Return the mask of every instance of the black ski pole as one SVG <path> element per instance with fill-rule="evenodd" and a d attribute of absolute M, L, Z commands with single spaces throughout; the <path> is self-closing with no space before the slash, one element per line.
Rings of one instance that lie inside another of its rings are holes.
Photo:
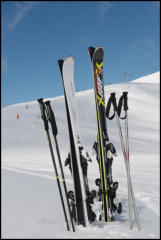
<path fill-rule="evenodd" d="M 41 117 L 44 123 L 44 125 L 47 137 L 48 142 L 53 164 L 55 170 L 56 178 L 57 182 L 60 195 L 62 205 L 65 219 L 67 227 L 68 232 L 70 230 L 68 221 L 65 207 L 63 196 L 60 183 L 58 173 L 56 164 L 54 155 L 53 151 L 50 137 L 49 132 L 48 121 L 46 117 L 45 108 L 45 106 L 43 102 L 43 98 L 41 98 L 37 100 L 40 106 L 41 113 Z"/>
<path fill-rule="evenodd" d="M 55 145 L 58 158 L 60 168 L 62 177 L 63 184 L 66 198 L 69 212 L 72 226 L 73 230 L 73 232 L 75 232 L 75 228 L 72 215 L 70 207 L 69 200 L 68 196 L 66 183 L 64 173 L 61 159 L 60 154 L 59 148 L 56 135 L 57 135 L 57 127 L 55 119 L 54 113 L 51 107 L 50 102 L 51 101 L 46 101 L 45 104 L 46 104 L 47 116 L 49 121 L 51 125 L 53 135 L 54 139 L 54 143 Z"/>

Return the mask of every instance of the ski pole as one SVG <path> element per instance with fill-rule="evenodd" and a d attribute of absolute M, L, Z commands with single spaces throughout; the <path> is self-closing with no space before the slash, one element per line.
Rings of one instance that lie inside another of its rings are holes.
<path fill-rule="evenodd" d="M 127 96 L 128 92 L 123 92 L 124 105 L 125 117 L 125 130 L 126 146 L 126 153 L 127 159 L 129 170 L 130 172 L 130 168 L 129 153 L 129 138 L 128 123 L 128 103 L 127 98 L 128 100 Z M 137 223 L 138 227 L 138 230 L 141 230 L 139 219 L 136 206 L 135 199 L 133 191 L 132 184 L 130 177 L 130 176 L 129 174 L 129 179 L 131 183 L 130 185 L 131 185 L 132 198 L 134 210 Z"/>
<path fill-rule="evenodd" d="M 130 173 L 129 164 L 127 164 L 127 176 L 128 192 L 128 201 L 129 217 L 129 227 L 131 231 L 132 229 L 132 215 L 131 200 L 130 182 L 129 177 L 130 179 Z M 111 93 L 111 103 L 113 103 L 114 110 L 115 116 L 116 114 L 117 124 L 119 124 L 119 120 L 117 112 L 117 105 L 116 100 L 115 93 Z M 123 154 L 125 157 L 126 158 L 125 154 L 126 156 L 126 154 L 125 150 L 123 146 L 123 141 L 121 141 L 122 148 Z M 120 131 L 119 130 L 120 136 L 120 140 L 124 138 L 123 137 Z"/>
<path fill-rule="evenodd" d="M 131 201 L 132 199 L 135 215 L 136 219 L 138 228 L 139 231 L 140 229 L 140 224 L 136 206 L 134 194 L 132 185 L 131 176 L 130 178 L 129 164 L 128 160 L 129 156 L 128 142 L 126 144 L 127 151 L 126 153 L 125 148 L 122 133 L 119 117 L 122 119 L 126 119 L 126 115 L 127 113 L 125 115 L 125 117 L 120 117 L 120 116 L 122 105 L 123 98 L 125 98 L 125 101 L 124 110 L 126 109 L 127 112 L 128 106 L 127 108 L 127 92 L 124 92 L 120 99 L 118 106 L 118 108 L 116 102 L 115 93 L 111 93 L 111 96 L 107 105 L 106 112 L 106 117 L 111 120 L 113 119 L 116 114 L 116 116 L 117 124 L 119 133 L 122 150 L 125 164 L 126 169 L 127 173 L 128 193 L 128 198 L 129 216 L 129 228 L 132 229 L 132 216 Z M 114 114 L 110 117 L 109 118 L 110 107 L 112 103 L 114 107 Z M 128 133 L 126 133 L 126 137 L 128 137 Z M 127 131 L 129 130 L 126 127 Z M 127 142 L 128 140 L 128 139 L 126 140 Z M 127 125 L 127 122 L 126 123 Z"/>
<path fill-rule="evenodd" d="M 118 110 L 117 107 L 114 107 L 116 112 L 116 118 L 119 132 L 122 149 L 123 154 L 126 168 L 127 173 L 128 185 L 128 197 L 129 215 L 129 225 L 130 231 L 132 228 L 132 216 L 131 199 L 133 204 L 135 216 L 138 228 L 139 231 L 141 229 L 137 210 L 136 205 L 134 194 L 133 190 L 132 183 L 130 175 L 130 167 L 129 156 L 129 152 L 128 133 L 128 129 L 127 112 L 128 108 L 127 101 L 127 92 L 123 92 L 123 94 L 121 97 L 118 106 Z M 125 151 L 125 147 L 122 134 L 121 126 L 120 122 L 119 117 L 122 119 L 125 119 L 125 128 L 126 134 L 125 132 L 126 144 L 126 149 Z M 124 100 L 124 103 L 125 117 L 120 117 L 123 100 Z M 114 94 L 114 98 L 113 102 L 115 106 L 116 104 L 116 99 Z"/>
<path fill-rule="evenodd" d="M 129 158 L 128 143 L 127 138 L 128 140 L 127 125 L 127 112 L 128 108 L 127 103 L 127 96 L 128 92 L 124 92 L 120 99 L 118 106 L 118 111 L 116 111 L 116 117 L 119 128 L 121 130 L 120 122 L 119 120 L 119 116 L 121 119 L 125 119 L 125 145 L 126 143 L 125 147 L 122 140 L 122 148 L 123 154 L 126 159 L 127 176 L 128 188 L 128 199 L 129 217 L 129 229 L 132 230 L 132 215 L 131 198 L 130 181 L 130 165 Z M 124 99 L 124 103 L 125 117 L 121 118 L 120 115 L 123 101 Z M 119 138 L 123 140 L 122 132 L 120 132 L 121 138 Z M 116 99 L 114 96 L 114 104 L 116 104 Z M 125 148 L 126 145 L 126 150 Z M 119 115 L 118 113 L 119 111 Z"/>
<path fill-rule="evenodd" d="M 41 98 L 37 100 L 39 104 L 41 112 L 41 117 L 44 123 L 44 125 L 47 137 L 48 142 L 51 155 L 53 164 L 55 170 L 56 178 L 57 182 L 60 195 L 62 205 L 65 219 L 67 227 L 68 232 L 70 230 L 68 221 L 65 207 L 63 196 L 60 183 L 58 173 L 56 164 L 54 155 L 52 146 L 50 137 L 49 132 L 48 121 L 46 117 L 45 108 L 45 106 L 43 102 L 43 98 Z"/>
<path fill-rule="evenodd" d="M 61 172 L 63 184 L 66 198 L 69 212 L 70 216 L 70 218 L 72 226 L 73 232 L 75 232 L 75 228 L 72 215 L 69 202 L 69 199 L 67 195 L 68 193 L 67 194 L 67 189 L 64 173 L 61 159 L 60 154 L 60 153 L 57 140 L 57 127 L 55 119 L 54 113 L 51 107 L 50 102 L 51 101 L 46 101 L 45 104 L 46 104 L 47 116 L 49 121 L 51 125 L 53 135 L 54 139 L 54 142 L 56 149 L 58 159 Z"/>

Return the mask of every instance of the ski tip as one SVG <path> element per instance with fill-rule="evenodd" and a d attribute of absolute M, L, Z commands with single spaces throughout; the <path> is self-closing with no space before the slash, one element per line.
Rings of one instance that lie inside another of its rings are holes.
<path fill-rule="evenodd" d="M 58 62 L 59 65 L 63 63 L 65 61 L 61 59 L 59 59 Z"/>
<path fill-rule="evenodd" d="M 71 60 L 74 61 L 74 57 L 71 55 L 67 56 L 64 60 L 65 61 Z"/>
<path fill-rule="evenodd" d="M 89 45 L 88 50 L 90 54 L 91 52 L 94 53 L 95 49 L 94 47 L 90 46 Z"/>
<path fill-rule="evenodd" d="M 74 65 L 74 58 L 71 54 L 70 56 L 67 56 L 64 60 L 63 68 L 65 68 L 65 66 L 70 66 L 70 67 Z"/>
<path fill-rule="evenodd" d="M 98 49 L 102 48 L 103 50 L 103 46 L 99 45 L 101 46 L 99 46 L 96 48 L 95 48 L 91 46 L 88 47 L 88 51 L 92 51 L 93 52 Z"/>
<path fill-rule="evenodd" d="M 89 45 L 88 49 L 96 49 L 94 47 L 90 46 Z"/>
<path fill-rule="evenodd" d="M 91 60 L 92 60 L 95 49 L 94 47 L 90 46 L 89 48 L 88 46 L 88 50 Z"/>
<path fill-rule="evenodd" d="M 87 48 L 89 49 L 88 50 L 91 60 L 93 59 L 94 54 L 100 50 L 103 52 L 104 52 L 104 48 L 101 46 L 97 46 L 99 47 L 95 48 L 91 46 Z"/>
<path fill-rule="evenodd" d="M 104 48 L 101 46 L 99 48 L 100 50 L 101 48 L 104 53 Z"/>
<path fill-rule="evenodd" d="M 100 51 L 100 50 L 104 52 L 104 48 L 102 46 L 98 46 L 95 51 Z"/>
<path fill-rule="evenodd" d="M 64 60 L 60 59 L 59 58 L 58 63 L 60 70 L 61 70 L 63 66 Z"/>

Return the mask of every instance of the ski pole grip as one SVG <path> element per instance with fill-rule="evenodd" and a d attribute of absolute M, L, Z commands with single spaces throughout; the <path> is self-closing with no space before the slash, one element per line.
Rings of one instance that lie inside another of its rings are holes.
<path fill-rule="evenodd" d="M 114 109 L 115 113 L 117 110 L 117 106 L 115 93 L 111 93 L 111 97 Z"/>
<path fill-rule="evenodd" d="M 126 100 L 128 100 L 127 96 L 128 92 L 123 92 L 124 104 L 124 110 L 127 111 L 128 109 L 128 101 Z"/>
<path fill-rule="evenodd" d="M 117 110 L 117 106 L 115 97 L 115 93 L 111 93 L 111 95 L 108 101 L 106 108 L 106 117 L 110 120 L 111 120 L 115 117 L 115 113 Z M 109 116 L 110 110 L 113 103 L 114 112 L 112 116 Z"/>
<path fill-rule="evenodd" d="M 45 131 L 46 130 L 48 130 L 48 122 L 46 118 L 45 111 L 45 107 L 43 102 L 43 98 L 41 98 L 37 100 L 39 104 L 41 112 L 41 117 L 44 122 Z"/>
<path fill-rule="evenodd" d="M 47 110 L 48 118 L 51 124 L 53 135 L 56 136 L 57 134 L 57 127 L 55 119 L 54 113 L 51 107 L 50 102 L 51 101 L 47 101 L 45 102 Z"/>

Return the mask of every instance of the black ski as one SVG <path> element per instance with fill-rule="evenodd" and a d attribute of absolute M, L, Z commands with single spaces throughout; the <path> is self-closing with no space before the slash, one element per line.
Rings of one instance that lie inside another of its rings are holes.
<path fill-rule="evenodd" d="M 109 221 L 109 210 L 108 212 L 109 205 L 108 192 L 108 188 L 107 171 L 105 162 L 106 156 L 106 144 L 109 140 L 109 138 L 107 132 L 106 122 L 105 109 L 105 99 L 104 92 L 103 71 L 103 65 L 104 49 L 101 47 L 96 48 L 90 47 L 88 48 L 91 60 L 92 66 L 93 77 L 94 85 L 94 92 L 95 96 L 96 112 L 97 121 L 98 143 L 98 155 L 100 172 L 101 182 L 101 187 L 102 197 L 104 216 L 104 221 L 107 222 Z"/>

